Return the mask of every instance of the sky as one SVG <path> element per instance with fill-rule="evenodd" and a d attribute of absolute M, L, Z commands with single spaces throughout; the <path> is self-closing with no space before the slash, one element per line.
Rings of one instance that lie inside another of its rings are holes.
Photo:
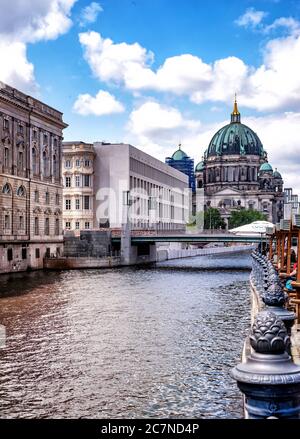
<path fill-rule="evenodd" d="M 251 127 L 258 135 L 268 153 L 269 162 L 282 173 L 286 187 L 291 187 L 300 194 L 299 170 L 300 160 L 300 0 L 216 0 L 212 3 L 205 0 L 59 0 L 0 0 L 0 80 L 34 96 L 64 113 L 64 121 L 70 125 L 64 132 L 64 140 L 120 142 L 129 143 L 162 160 L 171 155 L 181 142 L 182 149 L 198 163 L 215 132 L 229 121 L 236 92 L 242 122 Z"/>

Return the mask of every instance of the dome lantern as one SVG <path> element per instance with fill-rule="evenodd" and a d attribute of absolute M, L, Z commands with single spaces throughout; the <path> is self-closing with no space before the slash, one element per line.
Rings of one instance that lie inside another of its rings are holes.
<path fill-rule="evenodd" d="M 235 99 L 234 103 L 233 112 L 231 114 L 231 123 L 240 123 L 240 112 L 239 112 L 237 103 L 236 94 L 235 95 Z"/>

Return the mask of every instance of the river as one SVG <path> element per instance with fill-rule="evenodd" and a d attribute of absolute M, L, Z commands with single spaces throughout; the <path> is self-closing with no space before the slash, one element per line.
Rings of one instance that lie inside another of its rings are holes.
<path fill-rule="evenodd" d="M 244 340 L 250 325 L 250 299 L 249 284 L 250 256 L 243 254 L 226 256 L 198 257 L 164 262 L 153 266 L 116 269 L 26 273 L 0 277 L 0 323 L 7 327 L 7 347 L 0 351 L 0 418 L 242 418 L 242 396 L 228 373 L 240 360 Z"/>

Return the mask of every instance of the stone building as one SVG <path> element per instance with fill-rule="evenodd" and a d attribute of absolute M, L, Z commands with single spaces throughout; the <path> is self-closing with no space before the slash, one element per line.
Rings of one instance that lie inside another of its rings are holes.
<path fill-rule="evenodd" d="M 204 189 L 205 208 L 212 207 L 219 209 L 223 218 L 227 222 L 233 209 L 254 209 L 266 214 L 268 220 L 274 223 L 278 222 L 283 216 L 284 193 L 282 176 L 277 170 L 273 171 L 272 167 L 268 162 L 268 157 L 258 136 L 252 129 L 241 123 L 241 118 L 236 101 L 235 101 L 230 123 L 218 130 L 211 140 L 202 160 L 195 168 L 196 182 L 197 189 Z"/>
<path fill-rule="evenodd" d="M 62 131 L 67 125 L 63 122 L 62 113 L 6 84 L 0 83 L 0 273 L 19 271 L 43 268 L 43 257 L 62 253 L 63 241 L 62 222 L 61 148 Z"/>
<path fill-rule="evenodd" d="M 79 230 L 88 230 L 98 226 L 94 222 L 94 161 L 95 157 L 94 146 L 81 141 L 77 142 L 63 142 L 63 181 L 64 185 L 63 196 L 63 217 L 65 230 L 72 230 L 79 234 Z"/>

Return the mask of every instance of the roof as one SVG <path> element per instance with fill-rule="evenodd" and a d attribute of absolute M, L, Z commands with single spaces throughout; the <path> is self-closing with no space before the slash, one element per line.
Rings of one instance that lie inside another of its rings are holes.
<path fill-rule="evenodd" d="M 273 172 L 273 169 L 271 165 L 267 162 L 263 163 L 260 167 L 259 172 Z"/>

